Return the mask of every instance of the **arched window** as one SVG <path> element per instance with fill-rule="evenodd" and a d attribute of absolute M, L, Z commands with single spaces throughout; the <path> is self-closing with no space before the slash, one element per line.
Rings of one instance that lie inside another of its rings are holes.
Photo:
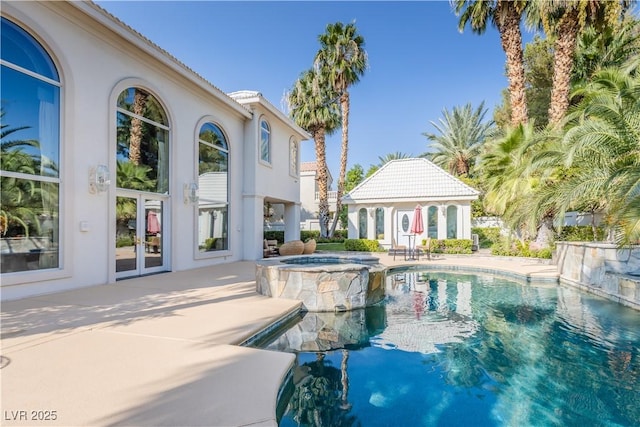
<path fill-rule="evenodd" d="M 228 183 L 229 149 L 226 137 L 220 127 L 212 123 L 205 123 L 201 128 L 199 134 L 199 148 L 198 179 L 199 183 L 198 240 L 198 248 L 200 252 L 228 250 Z"/>
<path fill-rule="evenodd" d="M 163 108 L 154 96 L 143 89 L 135 87 L 131 87 L 120 93 L 117 102 L 117 188 L 152 192 L 162 194 L 169 194 L 169 129 L 167 116 Z"/>
<path fill-rule="evenodd" d="M 457 238 L 457 210 L 458 210 L 456 206 L 447 206 L 447 239 L 453 239 Z"/>
<path fill-rule="evenodd" d="M 367 224 L 368 226 L 367 213 L 367 209 L 363 208 L 361 208 L 358 213 L 359 234 L 359 238 L 364 239 L 366 239 L 368 235 L 368 229 Z"/>
<path fill-rule="evenodd" d="M 428 209 L 428 221 L 427 219 L 428 227 L 428 237 L 435 239 L 439 238 L 438 237 L 438 210 L 436 206 L 430 206 Z"/>
<path fill-rule="evenodd" d="M 261 161 L 271 164 L 271 135 L 270 126 L 266 120 L 262 119 L 260 123 L 260 157 Z"/>
<path fill-rule="evenodd" d="M 382 208 L 376 208 L 375 215 L 375 221 L 376 239 L 380 240 L 384 239 L 384 232 L 385 228 L 384 219 L 384 209 Z"/>
<path fill-rule="evenodd" d="M 1 261 L 1 273 L 58 268 L 61 247 L 60 234 L 60 97 L 61 85 L 58 72 L 51 57 L 40 43 L 22 28 L 5 18 L 1 18 L 1 78 L 2 107 L 0 115 L 2 124 L 0 185 L 2 189 L 2 200 L 0 220 L 0 234 L 2 242 Z"/>
<path fill-rule="evenodd" d="M 298 143 L 295 138 L 291 137 L 289 144 L 290 144 L 290 148 L 289 153 L 290 151 L 290 175 L 294 177 L 298 177 L 299 173 L 299 156 Z"/>

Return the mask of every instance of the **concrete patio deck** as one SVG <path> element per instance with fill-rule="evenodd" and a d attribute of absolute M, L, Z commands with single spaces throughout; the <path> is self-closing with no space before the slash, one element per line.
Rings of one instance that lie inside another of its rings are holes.
<path fill-rule="evenodd" d="M 5 302 L 1 306 L 1 425 L 117 426 L 277 426 L 275 411 L 278 389 L 294 360 L 294 355 L 237 346 L 247 339 L 300 308 L 300 302 L 265 297 L 255 292 L 255 263 L 239 262 L 195 270 L 162 274 L 121 281 L 111 284 Z M 542 264 L 534 260 L 497 258 L 486 256 L 442 256 L 431 261 L 395 261 L 386 254 L 375 254 L 387 266 L 423 264 L 450 269 L 489 270 L 544 280 L 558 278 L 555 266 Z"/>

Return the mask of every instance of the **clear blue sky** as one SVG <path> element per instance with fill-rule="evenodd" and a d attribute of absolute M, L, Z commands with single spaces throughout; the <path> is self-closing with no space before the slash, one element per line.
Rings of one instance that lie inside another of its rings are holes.
<path fill-rule="evenodd" d="M 475 109 L 483 100 L 489 111 L 486 117 L 491 119 L 494 106 L 500 103 L 502 90 L 506 87 L 505 60 L 497 31 L 491 27 L 482 35 L 473 34 L 468 28 L 461 34 L 457 28 L 458 20 L 447 1 L 391 2 L 330 2 L 160 1 L 97 1 L 99 5 L 170 53 L 223 91 L 258 90 L 274 105 L 284 111 L 283 96 L 303 71 L 311 67 L 319 45 L 317 39 L 329 23 L 354 21 L 364 39 L 370 67 L 358 84 L 351 89 L 348 169 L 358 162 L 366 171 L 370 165 L 379 163 L 379 157 L 396 152 L 418 155 L 428 150 L 428 140 L 421 133 L 436 131 L 430 122 L 441 118 L 443 110 L 471 103 Z M 339 175 L 340 131 L 327 139 L 327 162 L 335 179 Z M 301 161 L 315 161 L 314 143 L 310 140 L 302 143 Z"/>

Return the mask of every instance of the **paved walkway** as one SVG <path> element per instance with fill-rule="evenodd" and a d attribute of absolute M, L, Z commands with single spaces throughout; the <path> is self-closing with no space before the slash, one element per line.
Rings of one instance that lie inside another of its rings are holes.
<path fill-rule="evenodd" d="M 278 389 L 294 360 L 294 355 L 243 347 L 237 345 L 293 311 L 299 310 L 300 302 L 266 297 L 255 293 L 255 263 L 239 262 L 195 270 L 163 274 L 121 281 L 113 285 L 98 286 L 2 303 L 1 312 L 2 331 L 0 372 L 1 392 L 0 425 L 61 426 L 275 426 L 275 410 Z M 444 256 L 431 261 L 421 260 L 413 263 L 462 268 L 492 269 L 536 278 L 557 277 L 555 266 L 541 264 L 536 261 L 475 256 L 460 257 Z M 409 264 L 402 259 L 378 253 L 382 264 L 391 266 Z"/>

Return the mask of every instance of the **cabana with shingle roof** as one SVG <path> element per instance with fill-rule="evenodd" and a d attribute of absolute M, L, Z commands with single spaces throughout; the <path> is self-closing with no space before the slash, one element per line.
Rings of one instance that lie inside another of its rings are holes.
<path fill-rule="evenodd" d="M 418 243 L 428 237 L 436 239 L 471 239 L 471 202 L 479 197 L 479 192 L 425 158 L 409 158 L 390 161 L 343 197 L 343 203 L 348 206 L 348 236 L 355 239 L 360 238 L 377 239 L 383 247 L 390 248 L 393 243 L 409 245 L 410 228 L 416 206 L 421 206 L 424 225 L 424 233 L 414 237 Z"/>

